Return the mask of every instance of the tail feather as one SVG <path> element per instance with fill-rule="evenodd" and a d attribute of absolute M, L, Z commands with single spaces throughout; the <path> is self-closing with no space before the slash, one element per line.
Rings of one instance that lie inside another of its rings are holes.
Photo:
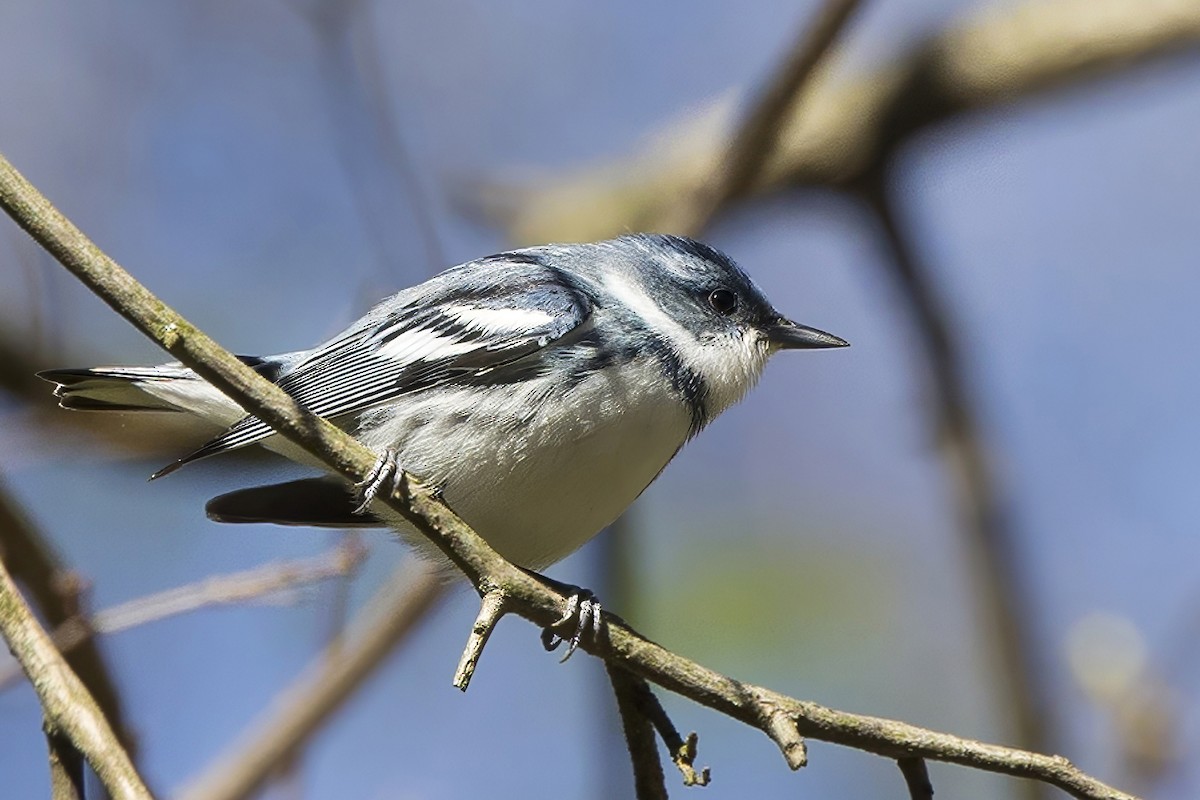
<path fill-rule="evenodd" d="M 142 390 L 140 382 L 195 378 L 193 373 L 180 365 L 164 365 L 160 367 L 100 367 L 89 369 L 56 369 L 37 373 L 38 377 L 56 384 L 54 391 L 61 407 L 74 410 L 105 411 L 177 411 L 182 410 Z"/>
<path fill-rule="evenodd" d="M 175 411 L 188 410 L 146 391 L 144 385 L 175 381 L 203 382 L 192 370 L 177 362 L 153 366 L 104 366 L 92 368 L 53 369 L 37 373 L 38 377 L 56 384 L 54 391 L 61 407 L 74 410 L 105 411 Z M 297 354 L 287 354 L 270 358 L 251 356 L 236 356 L 271 381 L 276 380 L 281 370 Z"/>
<path fill-rule="evenodd" d="M 87 369 L 56 369 L 39 372 L 37 376 L 55 384 L 54 393 L 61 407 L 74 410 L 138 412 L 149 411 L 184 411 L 222 427 L 228 427 L 245 415 L 243 411 L 190 369 L 177 362 L 153 366 L 106 366 Z M 243 356 L 237 357 L 269 380 L 274 381 L 292 364 L 306 354 L 302 351 L 269 357 Z M 194 460 L 234 448 L 219 439 L 157 471 L 150 479 L 163 476 Z"/>

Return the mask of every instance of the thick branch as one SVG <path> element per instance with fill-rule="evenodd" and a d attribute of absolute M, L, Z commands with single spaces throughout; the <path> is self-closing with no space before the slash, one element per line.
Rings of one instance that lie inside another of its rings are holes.
<path fill-rule="evenodd" d="M 952 762 L 1004 774 L 1036 779 L 1059 787 L 1080 798 L 1128 800 L 1132 797 L 1089 777 L 1062 758 L 985 744 L 893 721 L 831 710 L 728 678 L 669 651 L 639 636 L 612 615 L 604 614 L 605 634 L 594 641 L 586 636 L 582 648 L 606 660 L 615 660 L 635 674 L 771 734 L 776 714 L 763 714 L 764 707 L 792 717 L 799 735 L 846 745 L 890 758 L 915 757 Z M 330 424 L 312 416 L 279 389 L 242 364 L 169 309 L 96 248 L 5 161 L 0 158 L 0 203 L 26 230 L 116 310 L 249 411 L 352 481 L 367 476 L 376 459 L 373 453 Z M 503 559 L 444 504 L 433 490 L 403 472 L 392 497 L 380 498 L 427 536 L 464 572 L 477 588 L 499 586 L 514 604 L 515 612 L 544 628 L 559 618 L 567 597 Z"/>
<path fill-rule="evenodd" d="M 746 193 L 754 194 L 796 184 L 844 185 L 862 177 L 901 141 L 920 128 L 967 111 L 994 106 L 1054 88 L 1126 70 L 1131 64 L 1200 46 L 1200 4 L 1192 0 L 1029 0 L 1014 8 L 985 8 L 961 23 L 924 41 L 894 64 L 850 80 L 834 77 L 829 69 L 820 69 L 794 104 L 779 137 L 779 145 Z M 731 97 L 677 125 L 640 153 L 523 188 L 504 183 L 485 188 L 481 202 L 483 212 L 506 227 L 511 238 L 519 242 L 598 240 L 630 230 L 671 230 L 676 204 L 720 167 L 738 103 Z"/>

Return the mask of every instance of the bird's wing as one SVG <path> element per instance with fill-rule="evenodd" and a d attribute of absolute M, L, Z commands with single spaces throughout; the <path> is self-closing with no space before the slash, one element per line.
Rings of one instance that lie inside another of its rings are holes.
<path fill-rule="evenodd" d="M 592 313 L 593 303 L 588 294 L 563 273 L 526 258 L 505 259 L 503 255 L 461 265 L 385 301 L 343 333 L 314 350 L 278 379 L 278 385 L 312 412 L 329 418 L 353 414 L 402 396 L 446 384 L 514 381 L 540 373 L 546 366 L 544 355 L 568 334 L 584 325 Z M 260 441 L 273 433 L 271 427 L 249 415 L 203 447 L 154 475 L 161 476 L 188 462 Z"/>

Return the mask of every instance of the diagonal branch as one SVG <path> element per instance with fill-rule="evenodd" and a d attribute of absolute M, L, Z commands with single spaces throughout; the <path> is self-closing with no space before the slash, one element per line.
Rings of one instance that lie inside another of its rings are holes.
<path fill-rule="evenodd" d="M 83 611 L 83 581 L 79 576 L 62 565 L 58 555 L 5 489 L 0 484 L 0 557 L 10 566 L 14 579 L 24 587 L 48 625 L 60 626 L 78 618 Z M 115 683 L 90 631 L 83 629 L 75 650 L 65 655 L 67 662 L 87 688 L 130 756 L 136 758 L 136 742 L 125 722 L 123 709 Z M 62 736 L 51 734 L 48 739 L 52 752 L 52 772 L 55 779 L 68 778 L 73 785 L 81 785 L 83 780 L 82 765 L 77 753 L 69 753 Z M 64 790 L 69 782 L 63 781 Z"/>
<path fill-rule="evenodd" d="M 116 800 L 150 800 L 150 794 L 94 698 L 61 656 L 19 592 L 6 566 L 0 561 L 0 630 L 13 654 L 21 664 L 39 697 L 51 746 L 51 770 L 56 789 L 65 793 L 72 784 L 78 794 L 80 772 L 69 763 L 72 749 L 79 751 L 93 768 L 104 785 Z"/>
<path fill-rule="evenodd" d="M 747 193 L 757 181 L 764 165 L 777 149 L 783 126 L 801 91 L 832 46 L 861 0 L 827 0 L 814 23 L 802 26 L 800 35 L 785 61 L 775 72 L 732 137 L 717 169 L 688 199 L 669 210 L 667 218 L 656 228 L 694 235 L 703 230 L 718 211 Z"/>
<path fill-rule="evenodd" d="M 998 106 L 1061 87 L 1078 85 L 1156 58 L 1200 49 L 1200 4 L 1192 0 L 1027 0 L 1001 9 L 989 5 L 923 41 L 895 62 L 846 79 L 825 69 L 806 85 L 784 120 L 777 144 L 744 195 L 767 193 L 789 185 L 848 186 L 881 162 L 884 153 L 925 127 L 973 111 Z M 678 124 L 636 154 L 523 185 L 503 181 L 485 185 L 480 199 L 464 201 L 504 227 L 514 241 L 525 243 L 598 240 L 633 229 L 669 231 L 677 203 L 721 166 L 737 98 L 728 98 Z"/>
<path fill-rule="evenodd" d="M 70 654 L 97 634 L 107 635 L 209 606 L 242 603 L 333 578 L 347 576 L 354 572 L 366 558 L 366 547 L 355 542 L 349 545 L 340 545 L 329 552 L 315 557 L 284 562 L 275 562 L 230 574 L 211 576 L 199 581 L 134 599 L 96 612 L 89 617 L 74 616 L 53 630 L 52 639 L 56 647 L 69 658 Z M 0 662 L 0 690 L 7 688 L 20 674 L 19 665 Z"/>
<path fill-rule="evenodd" d="M 178 800 L 241 800 L 254 794 L 283 764 L 287 764 L 337 708 L 381 663 L 444 595 L 445 584 L 428 569 L 402 567 L 371 600 L 345 635 L 333 641 L 277 699 L 220 757 L 178 793 Z"/>
<path fill-rule="evenodd" d="M 638 635 L 616 617 L 605 613 L 603 635 L 584 639 L 581 648 L 666 688 L 776 737 L 780 713 L 794 720 L 795 735 L 842 744 L 893 759 L 909 757 L 939 760 L 1048 783 L 1087 800 L 1132 800 L 1132 796 L 1119 791 L 1081 772 L 1064 758 L 982 743 L 889 720 L 837 711 L 731 679 L 669 651 Z M 326 421 L 311 415 L 273 384 L 259 376 L 163 304 L 110 259 L 67 220 L 6 161 L 0 157 L 0 204 L 24 229 L 124 317 L 242 406 L 343 476 L 356 481 L 367 475 L 377 459 L 374 453 Z M 520 615 L 544 628 L 558 620 L 568 598 L 505 560 L 448 508 L 433 489 L 402 472 L 392 495 L 379 498 L 425 535 L 451 559 L 478 589 L 499 586 Z M 786 751 L 793 743 L 786 739 L 776 741 Z"/>

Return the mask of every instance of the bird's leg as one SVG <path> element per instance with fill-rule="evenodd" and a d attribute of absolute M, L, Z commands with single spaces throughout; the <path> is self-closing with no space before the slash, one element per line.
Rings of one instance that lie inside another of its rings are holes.
<path fill-rule="evenodd" d="M 371 471 L 364 480 L 354 484 L 355 498 L 359 503 L 352 513 L 359 514 L 366 513 L 371 503 L 382 489 L 389 493 L 395 489 L 394 484 L 399 470 L 396 451 L 387 448 L 379 457 L 373 466 Z"/>
<path fill-rule="evenodd" d="M 601 604 L 590 590 L 556 581 L 534 572 L 526 571 L 569 597 L 561 618 L 541 632 L 541 641 L 547 651 L 555 651 L 565 640 L 569 646 L 559 663 L 567 661 L 578 647 L 583 637 L 590 628 L 593 641 L 599 639 L 603 626 Z M 573 632 L 568 640 L 559 636 L 556 630 L 565 626 Z"/>

